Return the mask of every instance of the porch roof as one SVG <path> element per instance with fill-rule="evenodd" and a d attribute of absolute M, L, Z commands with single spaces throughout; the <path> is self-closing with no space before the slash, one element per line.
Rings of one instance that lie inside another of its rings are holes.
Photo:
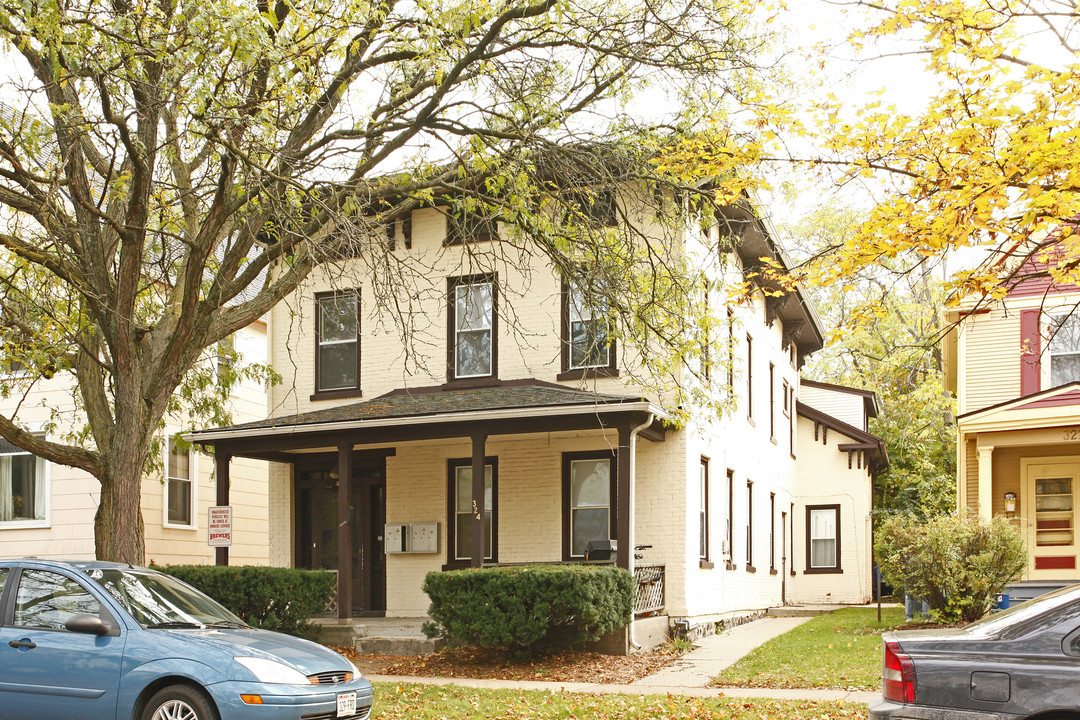
<path fill-rule="evenodd" d="M 1072 382 L 1057 387 L 1009 400 L 959 415 L 956 420 L 963 430 L 1011 430 L 1076 423 L 1080 414 L 1080 382 Z"/>
<path fill-rule="evenodd" d="M 482 387 L 438 387 L 399 389 L 370 400 L 230 426 L 186 433 L 183 438 L 200 445 L 214 445 L 233 455 L 291 461 L 293 452 L 348 443 L 371 444 L 469 436 L 478 433 L 489 435 L 609 428 L 646 425 L 639 434 L 652 441 L 663 441 L 665 412 L 657 405 L 638 395 L 618 395 L 579 390 L 537 380 L 520 380 Z"/>

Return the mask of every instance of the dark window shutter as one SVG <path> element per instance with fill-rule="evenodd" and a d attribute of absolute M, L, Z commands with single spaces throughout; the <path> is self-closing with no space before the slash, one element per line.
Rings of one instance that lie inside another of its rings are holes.
<path fill-rule="evenodd" d="M 1025 396 L 1039 391 L 1041 384 L 1041 355 L 1040 310 L 1036 309 L 1021 310 L 1021 395 Z"/>

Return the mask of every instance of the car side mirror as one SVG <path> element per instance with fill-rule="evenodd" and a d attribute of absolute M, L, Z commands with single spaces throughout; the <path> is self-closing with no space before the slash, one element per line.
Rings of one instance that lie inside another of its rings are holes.
<path fill-rule="evenodd" d="M 112 628 L 96 615 L 84 614 L 78 614 L 69 618 L 65 623 L 65 628 L 69 631 L 78 633 L 98 635 L 107 635 Z"/>

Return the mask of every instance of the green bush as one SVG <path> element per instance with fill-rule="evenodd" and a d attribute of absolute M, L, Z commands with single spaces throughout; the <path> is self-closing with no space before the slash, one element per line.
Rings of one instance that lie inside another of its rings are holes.
<path fill-rule="evenodd" d="M 635 583 L 629 571 L 611 566 L 582 565 L 578 566 L 534 565 L 530 566 L 462 570 L 428 573 L 422 588 L 432 600 L 429 612 L 432 622 L 425 623 L 424 630 L 428 637 L 441 637 L 452 643 L 507 649 L 517 657 L 527 658 L 535 652 L 574 645 L 593 640 L 626 626 L 632 618 Z"/>
<path fill-rule="evenodd" d="M 173 565 L 156 568 L 193 586 L 216 600 L 249 624 L 261 628 L 300 636 L 310 627 L 309 618 L 324 611 L 336 588 L 336 575 L 327 571 L 257 566 Z"/>
<path fill-rule="evenodd" d="M 1023 534 L 1003 516 L 996 516 L 989 524 L 972 517 L 941 516 L 920 523 L 909 516 L 895 516 L 883 522 L 876 533 L 875 554 L 885 580 L 897 588 L 905 587 L 908 593 L 927 602 L 935 619 L 942 622 L 975 621 L 988 611 L 995 594 L 1002 591 L 1008 583 L 1018 578 L 1027 566 L 1027 556 Z"/>

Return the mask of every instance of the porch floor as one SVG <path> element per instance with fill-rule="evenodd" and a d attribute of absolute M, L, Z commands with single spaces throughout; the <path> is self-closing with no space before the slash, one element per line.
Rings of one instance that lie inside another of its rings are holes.
<path fill-rule="evenodd" d="M 426 617 L 327 618 L 313 618 L 312 622 L 317 627 L 315 639 L 324 644 L 356 648 L 357 653 L 366 654 L 420 655 L 434 652 L 442 646 L 442 642 L 426 638 L 421 629 L 422 625 L 430 619 Z"/>

